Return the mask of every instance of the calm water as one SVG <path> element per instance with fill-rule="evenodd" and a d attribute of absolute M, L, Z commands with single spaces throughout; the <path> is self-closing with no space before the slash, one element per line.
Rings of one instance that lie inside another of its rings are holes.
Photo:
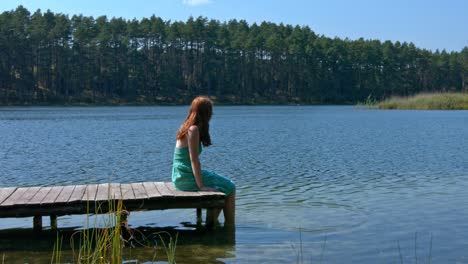
<path fill-rule="evenodd" d="M 294 263 L 302 240 L 303 263 L 400 263 L 400 256 L 405 263 L 426 263 L 430 254 L 432 263 L 468 263 L 468 111 L 395 111 L 357 110 L 352 107 L 280 106 L 226 107 L 216 106 L 211 126 L 213 146 L 205 149 L 202 155 L 203 167 L 231 177 L 238 185 L 237 214 L 237 231 L 234 238 L 224 239 L 208 234 L 188 233 L 178 249 L 178 263 Z M 20 186 L 106 182 L 169 181 L 175 133 L 187 113 L 188 107 L 155 107 L 19 108 L 0 108 L 0 186 Z M 181 223 L 195 220 L 193 209 L 131 213 L 130 222 L 135 227 L 154 227 L 171 226 L 177 229 L 188 231 Z M 22 256 L 20 262 L 49 257 L 50 251 L 15 248 L 5 235 L 1 235 L 0 253 L 9 256 Z M 31 218 L 0 219 L 0 229 L 31 228 Z M 65 216 L 59 218 L 59 227 L 78 228 L 83 225 L 84 216 Z M 152 260 L 151 250 L 139 248 L 129 258 L 143 262 Z"/>

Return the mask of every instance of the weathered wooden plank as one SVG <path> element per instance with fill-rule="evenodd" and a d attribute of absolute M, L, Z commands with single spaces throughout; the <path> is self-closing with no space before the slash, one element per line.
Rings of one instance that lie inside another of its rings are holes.
<path fill-rule="evenodd" d="M 186 192 L 175 190 L 174 186 L 170 183 L 158 182 L 147 182 L 143 183 L 119 184 L 118 183 L 91 185 L 64 186 L 46 187 L 32 187 L 18 188 L 14 187 L 0 188 L 0 198 L 4 200 L 0 206 L 0 217 L 10 217 L 71 214 L 80 214 L 95 210 L 96 203 L 86 203 L 86 201 L 93 201 L 93 195 L 95 201 L 104 201 L 109 199 L 109 191 L 114 196 L 109 200 L 123 198 L 126 210 L 153 210 L 177 208 L 220 208 L 224 206 L 224 194 L 220 192 Z M 104 203 L 99 203 L 101 210 L 108 210 L 110 204 Z M 40 204 L 40 206 L 34 206 Z"/>
<path fill-rule="evenodd" d="M 51 187 L 51 189 L 49 193 L 44 198 L 41 202 L 41 204 L 45 204 L 54 203 L 57 198 L 61 193 L 64 188 L 64 186 L 53 186 L 55 187 Z"/>
<path fill-rule="evenodd" d="M 111 183 L 110 186 L 110 197 L 113 199 L 122 199 L 121 186 L 121 184 L 119 183 Z"/>
<path fill-rule="evenodd" d="M 125 208 L 130 211 L 143 209 L 146 210 L 157 210 L 183 208 L 223 208 L 225 203 L 224 198 L 200 199 L 174 199 L 170 197 L 162 197 L 161 199 L 147 200 L 143 203 L 139 200 L 129 200 L 125 202 Z M 82 203 L 64 203 L 53 205 L 50 204 L 46 206 L 29 206 L 25 205 L 0 207 L 0 217 L 28 217 L 38 215 L 56 215 L 85 214 L 89 212 L 94 212 L 94 209 L 87 210 L 87 205 Z M 103 212 L 108 209 L 104 205 L 101 209 Z"/>
<path fill-rule="evenodd" d="M 52 188 L 53 187 L 43 187 L 29 200 L 28 204 L 40 204 L 44 198 L 45 198 Z"/>
<path fill-rule="evenodd" d="M 159 192 L 162 196 L 174 196 L 174 193 L 171 192 L 170 189 L 168 189 L 164 182 L 154 182 L 154 184 Z"/>
<path fill-rule="evenodd" d="M 25 188 L 17 188 L 2 204 L 2 206 L 8 206 L 13 205 L 18 203 L 18 201 L 21 201 L 22 196 L 26 193 L 29 188 L 27 187 Z"/>
<path fill-rule="evenodd" d="M 7 187 L 3 188 L 0 188 L 0 204 L 8 198 L 17 188 L 18 187 Z"/>
<path fill-rule="evenodd" d="M 198 192 L 188 192 L 176 190 L 173 184 L 174 183 L 169 182 L 165 182 L 167 183 L 164 183 L 168 190 L 169 189 L 175 196 L 180 197 L 197 197 L 199 196 Z"/>
<path fill-rule="evenodd" d="M 130 184 L 121 184 L 121 188 L 122 198 L 124 200 L 130 200 L 135 199 L 135 195 L 134 194 L 133 189 Z"/>
<path fill-rule="evenodd" d="M 86 185 L 76 185 L 68 201 L 69 202 L 81 201 L 81 200 L 83 196 L 85 191 Z"/>
<path fill-rule="evenodd" d="M 154 198 L 162 196 L 159 192 L 157 188 L 156 187 L 153 182 L 146 182 L 142 183 L 147 193 L 149 198 Z"/>
<path fill-rule="evenodd" d="M 207 199 L 213 198 L 220 197 L 225 197 L 225 194 L 221 192 L 217 191 L 218 192 L 204 191 L 198 191 L 199 196 Z"/>
<path fill-rule="evenodd" d="M 146 191 L 142 183 L 131 183 L 132 188 L 136 199 L 144 199 L 148 198 L 147 192 Z"/>
<path fill-rule="evenodd" d="M 64 186 L 63 189 L 59 195 L 54 202 L 57 203 L 64 203 L 68 202 L 75 188 L 74 184 L 73 186 Z"/>
<path fill-rule="evenodd" d="M 128 201 L 124 204 L 127 210 L 138 210 L 142 209 L 149 210 L 170 209 L 183 208 L 193 208 L 191 209 L 200 208 L 223 208 L 225 204 L 224 198 L 220 197 L 215 199 L 201 199 L 197 198 L 185 199 L 175 199 L 170 197 L 166 197 L 159 200 L 148 200 L 143 203 L 139 200 Z"/>
<path fill-rule="evenodd" d="M 38 191 L 42 189 L 42 187 L 37 187 L 38 186 L 34 187 L 29 187 L 25 193 L 21 196 L 22 197 L 15 202 L 18 204 L 28 204 L 29 202 L 34 196 Z"/>
<path fill-rule="evenodd" d="M 96 201 L 103 201 L 110 200 L 111 198 L 109 194 L 109 184 L 99 184 L 98 186 L 96 198 L 95 197 Z"/>
<path fill-rule="evenodd" d="M 84 194 L 82 198 L 80 199 L 83 201 L 94 201 L 96 198 L 96 194 L 98 190 L 98 185 L 96 184 L 90 184 L 86 185 Z"/>

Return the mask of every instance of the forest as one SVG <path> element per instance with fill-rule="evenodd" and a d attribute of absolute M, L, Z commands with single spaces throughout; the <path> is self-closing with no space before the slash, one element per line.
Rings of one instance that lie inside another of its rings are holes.
<path fill-rule="evenodd" d="M 359 39 L 355 40 L 334 38 L 316 34 L 312 29 L 306 26 L 277 24 L 268 22 L 250 24 L 243 20 L 218 21 L 202 17 L 191 17 L 186 21 L 166 21 L 154 15 L 148 18 L 128 20 L 123 18 L 94 17 L 79 15 L 71 15 L 38 10 L 33 13 L 21 6 L 0 14 L 0 105 L 149 104 L 185 104 L 199 94 L 211 96 L 216 102 L 224 104 L 353 104 L 370 98 L 378 100 L 395 96 L 406 96 L 424 92 L 468 92 L 468 45 L 460 51 L 433 51 L 416 47 L 413 43 Z"/>

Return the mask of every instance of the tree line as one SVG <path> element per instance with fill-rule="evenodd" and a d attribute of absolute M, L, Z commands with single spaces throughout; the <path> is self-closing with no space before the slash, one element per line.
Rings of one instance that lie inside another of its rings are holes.
<path fill-rule="evenodd" d="M 186 21 L 167 21 L 155 16 L 138 20 L 77 15 L 70 16 L 59 13 L 36 11 L 32 13 L 20 5 L 14 10 L 0 13 L 0 104 L 112 104 L 117 103 L 168 104 L 188 103 L 195 95 L 203 94 L 212 96 L 217 102 L 239 104 L 276 103 L 354 103 L 368 98 L 381 99 L 395 95 L 406 96 L 421 92 L 468 91 L 468 46 L 458 52 L 432 51 L 415 47 L 413 43 L 358 39 L 354 40 L 335 38 L 318 35 L 307 26 L 295 26 L 266 22 L 250 24 L 243 20 L 233 20 L 222 22 L 201 17 L 195 18 L 191 17 Z"/>

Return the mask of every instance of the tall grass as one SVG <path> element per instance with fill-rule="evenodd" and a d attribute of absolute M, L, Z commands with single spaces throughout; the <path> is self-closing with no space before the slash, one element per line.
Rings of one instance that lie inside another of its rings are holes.
<path fill-rule="evenodd" d="M 124 241 L 121 237 L 121 233 L 122 229 L 121 224 L 121 220 L 123 208 L 123 204 L 120 199 L 116 204 L 114 200 L 112 200 L 108 202 L 108 212 L 103 219 L 104 228 L 90 228 L 89 206 L 87 206 L 88 210 L 85 222 L 84 229 L 72 234 L 70 240 L 70 244 L 73 251 L 73 255 L 76 262 L 81 264 L 96 263 L 122 263 L 122 253 L 124 245 Z M 95 214 L 102 213 L 101 204 L 97 206 Z M 97 226 L 98 217 L 94 218 L 93 226 Z M 77 246 L 75 246 L 76 240 L 78 240 Z"/>
<path fill-rule="evenodd" d="M 124 247 L 128 241 L 122 236 L 122 231 L 126 231 L 126 225 L 122 225 L 123 215 L 129 212 L 124 211 L 122 199 L 115 203 L 115 200 L 109 200 L 107 203 L 108 207 L 102 223 L 98 223 L 98 218 L 94 216 L 94 222 L 90 226 L 90 220 L 89 203 L 87 207 L 87 215 L 83 229 L 72 234 L 70 240 L 70 244 L 73 254 L 73 263 L 84 264 L 98 263 L 103 264 L 119 264 L 123 262 Z M 175 258 L 178 235 L 177 233 L 174 240 L 169 232 L 156 233 L 159 237 L 162 245 L 162 250 L 165 251 L 169 264 L 175 263 Z M 57 235 L 57 239 L 53 249 L 51 263 L 61 263 L 62 243 L 62 238 Z M 98 204 L 95 210 L 95 214 L 102 214 L 102 204 Z M 166 243 L 161 233 L 163 233 L 169 237 L 169 241 Z M 152 247 L 154 250 L 154 259 L 156 256 L 156 247 Z M 95 228 L 99 224 L 103 225 L 103 228 Z"/>
<path fill-rule="evenodd" d="M 177 242 L 178 238 L 178 234 L 177 233 L 174 240 L 169 232 L 160 232 L 159 233 L 155 233 L 158 235 L 163 246 L 163 248 L 165 252 L 168 259 L 168 264 L 175 264 L 175 255 Z M 169 237 L 169 243 L 167 244 L 165 243 L 163 237 L 160 235 L 162 234 L 167 234 Z"/>
<path fill-rule="evenodd" d="M 408 97 L 393 97 L 378 103 L 375 105 L 380 109 L 404 109 L 427 110 L 468 110 L 468 93 L 436 93 L 432 94 L 419 94 L 414 96 Z"/>
<path fill-rule="evenodd" d="M 55 243 L 53 249 L 51 260 L 51 264 L 54 263 L 61 263 L 61 255 L 63 239 L 60 235 L 59 237 L 59 233 L 57 231 L 57 238 Z"/>

